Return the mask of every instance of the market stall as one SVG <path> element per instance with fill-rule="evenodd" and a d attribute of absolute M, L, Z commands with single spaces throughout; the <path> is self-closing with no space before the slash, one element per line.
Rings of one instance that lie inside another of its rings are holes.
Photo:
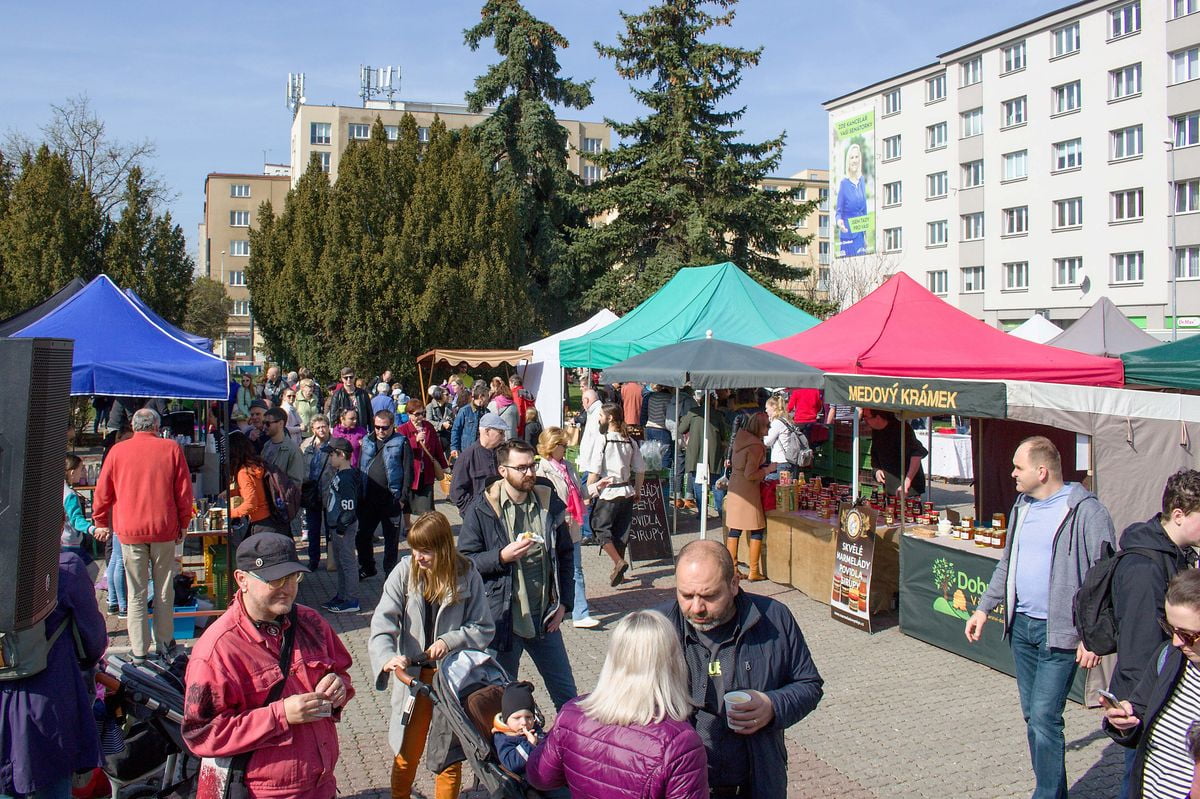
<path fill-rule="evenodd" d="M 618 316 L 607 309 L 602 309 L 586 321 L 535 342 L 521 346 L 533 353 L 523 372 L 524 388 L 533 395 L 544 427 L 563 426 L 563 408 L 565 397 L 564 371 L 559 359 L 559 342 L 579 337 L 604 327 L 618 320 Z"/>
<path fill-rule="evenodd" d="M 1063 329 L 1040 314 L 1035 314 L 1016 327 L 1007 331 L 1008 335 L 1037 343 L 1046 343 L 1063 332 Z"/>
<path fill-rule="evenodd" d="M 1049 345 L 1088 354 L 1118 357 L 1125 353 L 1156 346 L 1161 342 L 1132 323 L 1109 298 L 1102 296 L 1066 330 L 1048 341 Z"/>
<path fill-rule="evenodd" d="M 531 349 L 494 350 L 448 349 L 440 348 L 427 351 L 417 358 L 418 373 L 422 399 L 427 396 L 426 385 L 427 377 L 432 378 L 433 370 L 438 366 L 475 368 L 484 367 L 493 368 L 505 365 L 516 367 L 529 361 L 534 354 Z"/>

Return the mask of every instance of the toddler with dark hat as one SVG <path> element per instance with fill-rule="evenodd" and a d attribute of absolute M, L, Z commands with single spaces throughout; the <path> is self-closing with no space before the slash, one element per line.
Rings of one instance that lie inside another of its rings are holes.
<path fill-rule="evenodd" d="M 527 681 L 509 683 L 505 688 L 502 699 L 502 709 L 493 722 L 493 744 L 502 765 L 515 774 L 524 775 L 529 754 L 546 737 L 539 721 L 533 696 L 533 685 Z"/>

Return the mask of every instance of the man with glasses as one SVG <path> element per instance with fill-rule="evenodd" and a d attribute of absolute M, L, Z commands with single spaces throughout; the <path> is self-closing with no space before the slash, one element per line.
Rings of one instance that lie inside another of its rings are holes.
<path fill-rule="evenodd" d="M 298 486 L 302 485 L 305 475 L 305 459 L 297 444 L 287 429 L 288 415 L 282 407 L 273 407 L 264 412 L 264 429 L 266 440 L 262 450 L 262 458 L 266 463 L 275 467 L 285 474 Z M 290 521 L 291 534 L 295 537 L 300 535 L 302 523 L 301 514 L 297 513 Z"/>
<path fill-rule="evenodd" d="M 1011 644 L 1021 707 L 1027 726 L 1027 736 L 1036 783 L 1033 799 L 1067 799 L 1063 710 L 1078 665 L 1090 670 L 1100 659 L 1083 645 L 1073 619 L 1072 601 L 1084 575 L 1114 541 L 1114 525 L 1108 512 L 1095 495 L 1077 483 L 1064 483 L 1059 452 L 1048 438 L 1037 436 L 1025 439 L 1014 452 L 1012 473 L 1019 495 L 1009 517 L 1009 536 L 987 589 L 967 623 L 965 633 L 970 642 L 978 641 L 990 612 L 1004 604 L 1004 634 Z"/>
<path fill-rule="evenodd" d="M 455 463 L 452 473 L 450 499 L 463 514 L 474 498 L 479 495 L 487 484 L 498 476 L 496 450 L 505 440 L 511 431 L 509 425 L 498 414 L 487 412 L 480 417 L 478 427 L 478 439 L 465 450 Z"/>
<path fill-rule="evenodd" d="M 483 579 L 497 631 L 489 647 L 512 678 L 517 679 L 521 653 L 528 651 L 557 709 L 576 696 L 576 687 L 560 630 L 562 619 L 571 610 L 574 595 L 573 546 L 565 519 L 566 507 L 549 482 L 535 478 L 535 450 L 522 439 L 510 439 L 496 449 L 499 477 L 489 481 L 483 493 L 465 510 L 457 549 L 472 560 Z"/>
<path fill-rule="evenodd" d="M 377 574 L 372 545 L 376 528 L 382 524 L 384 541 L 383 562 L 384 573 L 389 574 L 398 561 L 399 540 L 406 534 L 402 514 L 404 506 L 409 500 L 414 471 L 413 452 L 405 436 L 397 435 L 393 413 L 382 409 L 373 416 L 373 429 L 362 441 L 359 465 L 364 481 L 364 491 L 360 512 L 360 524 L 357 543 L 361 578 L 368 578 Z"/>
<path fill-rule="evenodd" d="M 185 678 L 186 687 L 182 733 L 192 753 L 202 758 L 226 758 L 247 752 L 258 753 L 249 759 L 244 780 L 252 795 L 303 796 L 337 796 L 335 769 L 339 754 L 337 723 L 354 692 L 349 674 L 352 658 L 328 623 L 315 610 L 296 603 L 299 582 L 307 571 L 297 558 L 293 541 L 280 534 L 262 533 L 250 536 L 238 546 L 234 578 L 239 589 L 227 612 L 211 623 L 190 656 Z M 209 760 L 200 769 L 199 785 L 213 785 L 220 775 L 208 772 Z M 288 669 L 280 670 L 280 659 L 289 638 L 292 650 Z"/>
<path fill-rule="evenodd" d="M 354 369 L 345 366 L 340 373 L 342 386 L 331 395 L 330 402 L 329 417 L 335 420 L 340 419 L 343 410 L 351 408 L 357 411 L 359 419 L 364 421 L 371 418 L 373 414 L 368 393 L 363 389 L 356 387 Z"/>

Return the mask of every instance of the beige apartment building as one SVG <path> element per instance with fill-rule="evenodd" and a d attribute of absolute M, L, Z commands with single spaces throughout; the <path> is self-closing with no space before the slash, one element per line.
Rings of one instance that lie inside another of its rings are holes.
<path fill-rule="evenodd" d="M 259 205 L 269 200 L 276 211 L 282 208 L 291 185 L 287 167 L 283 165 L 265 165 L 264 174 L 209 173 L 205 180 L 204 220 L 200 233 L 200 257 L 197 262 L 199 272 L 221 282 L 234 302 L 226 333 L 214 349 L 229 361 L 250 364 L 252 360 L 251 338 L 253 334 L 253 320 L 245 274 L 245 266 L 249 259 L 250 249 L 249 230 L 256 225 Z"/>
<path fill-rule="evenodd" d="M 763 181 L 761 188 L 766 191 L 778 191 L 797 190 L 799 201 L 818 200 L 817 210 L 802 220 L 796 231 L 809 238 L 808 243 L 795 246 L 779 254 L 780 261 L 789 266 L 811 269 L 809 277 L 785 287 L 803 296 L 813 299 L 824 299 L 827 289 L 831 257 L 830 253 L 829 172 L 823 169 L 805 169 L 788 178 L 770 177 Z"/>
<path fill-rule="evenodd" d="M 486 108 L 477 114 L 469 112 L 465 104 L 402 101 L 368 100 L 363 107 L 300 104 L 296 106 L 292 124 L 290 141 L 291 177 L 293 185 L 305 171 L 313 154 L 317 154 L 331 181 L 336 181 L 338 164 L 341 156 L 351 141 L 368 139 L 376 118 L 381 119 L 390 140 L 398 139 L 400 123 L 405 113 L 413 114 L 422 141 L 427 141 L 434 118 L 439 118 L 451 130 L 470 127 L 487 119 L 493 109 Z M 605 123 L 558 119 L 559 123 L 567 130 L 569 140 L 568 167 L 589 184 L 601 178 L 600 168 L 587 160 L 587 154 L 610 149 L 611 130 Z"/>

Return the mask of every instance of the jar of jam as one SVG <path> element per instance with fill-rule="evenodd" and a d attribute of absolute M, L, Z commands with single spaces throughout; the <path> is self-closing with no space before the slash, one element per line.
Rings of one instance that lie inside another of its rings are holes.
<path fill-rule="evenodd" d="M 975 542 L 977 546 L 984 547 L 991 547 L 991 529 L 982 527 L 975 530 Z"/>
<path fill-rule="evenodd" d="M 961 536 L 962 540 L 970 541 L 974 540 L 975 536 L 975 532 L 974 528 L 962 528 L 962 532 Z"/>
<path fill-rule="evenodd" d="M 1006 528 L 1001 527 L 999 528 L 994 528 L 992 536 L 992 547 L 995 548 L 1003 549 L 1006 542 L 1007 532 Z"/>

